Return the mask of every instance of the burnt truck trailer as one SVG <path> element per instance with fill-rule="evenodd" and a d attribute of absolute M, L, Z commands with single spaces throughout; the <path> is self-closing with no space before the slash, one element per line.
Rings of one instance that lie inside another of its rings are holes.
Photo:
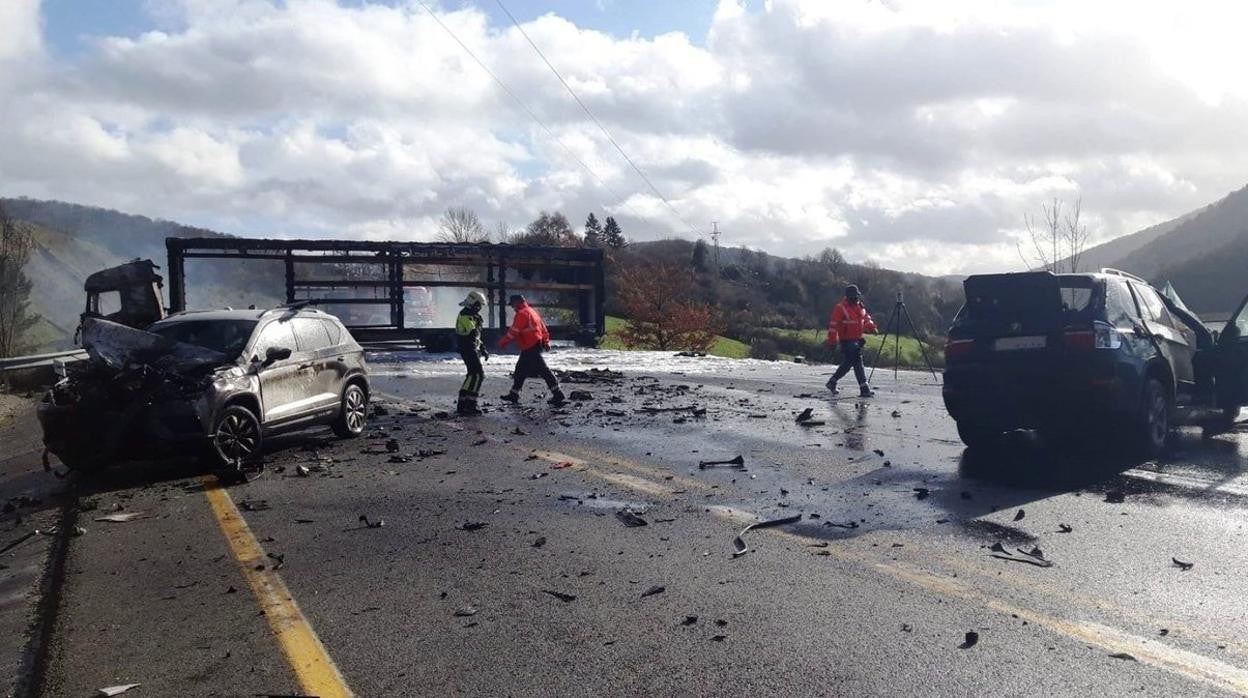
<path fill-rule="evenodd" d="M 431 350 L 451 350 L 454 340 L 453 329 L 457 303 L 469 290 L 480 290 L 489 300 L 486 321 L 487 334 L 502 332 L 511 320 L 507 303 L 509 294 L 521 293 L 542 310 L 554 337 L 592 344 L 605 333 L 605 276 L 602 250 L 481 243 L 429 243 L 355 240 L 291 240 L 214 237 L 210 238 L 167 238 L 169 303 L 171 312 L 187 309 L 187 263 L 200 259 L 227 263 L 258 260 L 283 268 L 283 286 L 275 292 L 288 304 L 309 301 L 340 318 L 358 340 L 374 344 L 417 342 Z"/>

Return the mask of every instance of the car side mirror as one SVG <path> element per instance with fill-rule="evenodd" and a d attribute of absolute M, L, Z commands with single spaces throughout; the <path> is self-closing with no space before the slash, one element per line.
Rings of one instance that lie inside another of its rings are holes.
<path fill-rule="evenodd" d="M 262 365 L 267 366 L 282 360 L 288 359 L 292 353 L 291 349 L 283 347 L 270 347 L 266 350 L 265 359 Z"/>

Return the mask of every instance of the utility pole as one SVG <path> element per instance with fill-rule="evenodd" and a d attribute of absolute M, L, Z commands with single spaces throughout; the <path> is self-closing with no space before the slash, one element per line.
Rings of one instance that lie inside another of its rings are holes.
<path fill-rule="evenodd" d="M 714 257 L 716 268 L 716 278 L 718 278 L 721 272 L 720 265 L 720 247 L 719 242 L 721 234 L 717 222 L 713 222 L 713 228 L 711 234 L 714 247 Z"/>

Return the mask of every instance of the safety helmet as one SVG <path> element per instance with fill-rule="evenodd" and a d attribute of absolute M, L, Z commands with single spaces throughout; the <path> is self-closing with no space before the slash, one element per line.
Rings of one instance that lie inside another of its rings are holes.
<path fill-rule="evenodd" d="M 474 290 L 469 292 L 464 300 L 459 305 L 462 307 L 483 307 L 486 303 L 486 298 L 481 292 Z"/>

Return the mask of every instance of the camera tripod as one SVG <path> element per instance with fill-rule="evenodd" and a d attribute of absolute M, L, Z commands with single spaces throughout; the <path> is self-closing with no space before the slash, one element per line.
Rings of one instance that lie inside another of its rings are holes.
<path fill-rule="evenodd" d="M 903 299 L 903 293 L 898 290 L 894 307 L 885 325 L 885 331 L 875 357 L 871 364 L 871 370 L 868 383 L 873 376 L 880 357 L 885 348 L 888 337 L 891 330 L 895 341 L 894 379 L 897 380 L 900 352 L 901 324 L 903 320 L 907 322 L 917 342 L 927 368 L 939 382 L 938 376 L 926 354 L 923 338 L 919 336 L 917 329 L 910 316 Z M 892 330 L 894 322 L 896 322 L 896 329 Z"/>

